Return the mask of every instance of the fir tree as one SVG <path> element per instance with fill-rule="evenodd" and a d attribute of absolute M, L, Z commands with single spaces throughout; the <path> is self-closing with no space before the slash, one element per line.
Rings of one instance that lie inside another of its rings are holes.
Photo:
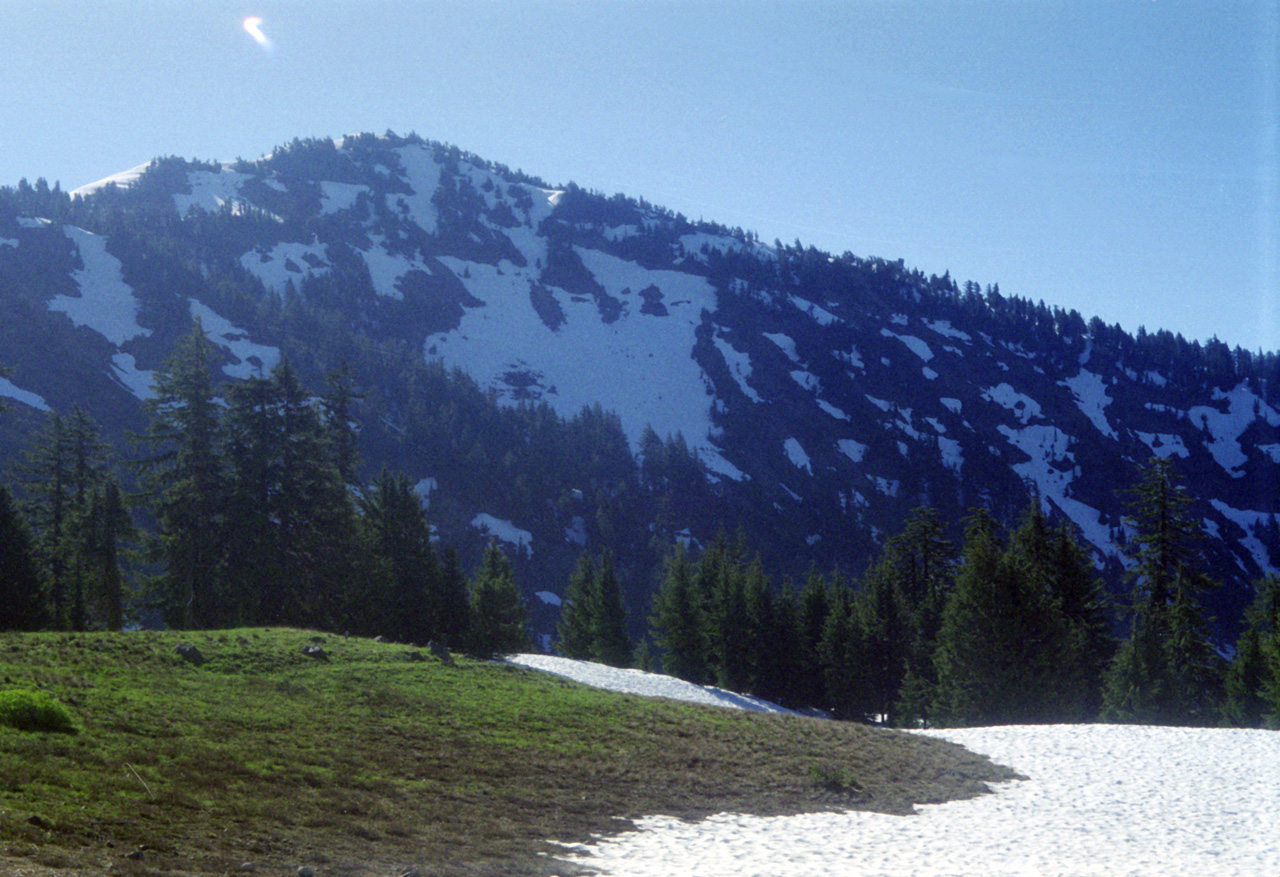
<path fill-rule="evenodd" d="M 1134 493 L 1132 522 L 1138 532 L 1132 543 L 1130 636 L 1119 649 L 1107 672 L 1104 694 L 1104 715 L 1112 720 L 1153 724 L 1204 724 L 1217 719 L 1221 669 L 1199 606 L 1199 594 L 1213 583 L 1192 565 L 1199 532 L 1189 510 L 1192 500 L 1176 482 L 1171 461 L 1153 457 Z"/>
<path fill-rule="evenodd" d="M 593 619 L 596 609 L 594 605 L 597 587 L 597 574 L 594 560 L 589 553 L 583 553 L 570 579 L 562 605 L 561 617 L 557 625 L 557 651 L 565 657 L 587 660 L 592 659 L 593 631 Z"/>
<path fill-rule="evenodd" d="M 665 576 L 655 597 L 651 625 L 653 637 L 662 654 L 662 666 L 665 673 L 691 682 L 700 683 L 708 681 L 708 666 L 702 616 L 703 610 L 696 588 L 692 564 L 683 545 L 678 542 L 667 557 Z"/>
<path fill-rule="evenodd" d="M 148 453 L 139 463 L 144 494 L 158 524 L 151 541 L 151 556 L 162 567 L 153 588 L 167 623 L 180 628 L 201 628 L 226 623 L 242 623 L 250 620 L 244 613 L 234 611 L 222 588 L 222 550 L 224 541 L 225 485 L 221 438 L 221 410 L 215 397 L 211 376 L 214 349 L 198 322 L 154 375 L 155 396 L 145 404 L 150 419 L 141 440 Z"/>
<path fill-rule="evenodd" d="M 372 554 L 384 563 L 386 583 L 384 592 L 373 596 L 374 612 L 367 606 L 359 620 L 364 625 L 380 625 L 396 642 L 423 643 L 441 636 L 443 613 L 443 573 L 431 541 L 429 525 L 420 499 L 405 476 L 382 470 L 361 500 L 361 522 L 368 534 L 367 543 Z"/>
<path fill-rule="evenodd" d="M 532 645 L 527 626 L 527 611 L 522 598 L 515 584 L 510 562 L 494 541 L 490 541 L 471 586 L 471 617 L 468 652 L 479 657 L 490 658 L 499 655 L 529 651 Z"/>

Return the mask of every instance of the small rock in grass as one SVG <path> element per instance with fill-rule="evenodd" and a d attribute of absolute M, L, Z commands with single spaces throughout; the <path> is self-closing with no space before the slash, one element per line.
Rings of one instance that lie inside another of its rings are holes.
<path fill-rule="evenodd" d="M 318 645 L 310 644 L 303 648 L 303 654 L 308 657 L 318 661 L 329 662 L 329 657 L 325 651 Z"/>
<path fill-rule="evenodd" d="M 315 877 L 314 869 L 309 866 L 299 866 L 297 873 L 297 877 Z"/>
<path fill-rule="evenodd" d="M 195 645 L 185 642 L 179 644 L 175 649 L 175 653 L 188 662 L 198 667 L 206 663 L 207 660 Z"/>

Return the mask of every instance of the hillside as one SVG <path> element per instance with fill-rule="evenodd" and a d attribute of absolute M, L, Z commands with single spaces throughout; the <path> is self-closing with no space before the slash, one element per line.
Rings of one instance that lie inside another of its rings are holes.
<path fill-rule="evenodd" d="M 366 474 L 388 467 L 407 473 L 426 501 L 437 532 L 472 567 L 488 537 L 503 541 L 535 606 L 535 627 L 549 634 L 563 585 L 582 550 L 616 552 L 638 633 L 664 552 L 677 541 L 707 545 L 720 528 L 745 532 L 773 575 L 799 577 L 812 567 L 860 573 L 916 506 L 931 505 L 954 527 L 969 507 L 982 505 L 1008 524 L 1033 493 L 1047 512 L 1072 522 L 1113 587 L 1123 575 L 1127 489 L 1151 456 L 1175 460 L 1203 524 L 1205 565 L 1225 585 L 1209 597 L 1221 640 L 1232 640 L 1254 581 L 1280 564 L 1280 358 L 1139 327 L 1136 334 L 1071 311 L 1002 295 L 997 286 L 924 275 L 897 261 L 760 241 L 750 232 L 687 219 L 643 200 L 544 182 L 442 144 L 389 134 L 294 142 L 259 160 L 227 163 L 161 159 L 73 194 L 22 184 L 0 196 L 0 360 L 17 369 L 0 387 L 15 411 L 0 422 L 0 457 L 15 460 L 47 411 L 83 407 L 117 444 L 141 426 L 155 371 L 196 318 L 219 350 L 218 375 L 226 383 L 265 373 L 286 358 L 315 393 L 326 374 L 346 363 L 360 395 L 353 409 Z"/>
<path fill-rule="evenodd" d="M 76 733 L 20 731 L 0 723 L 0 863 L 8 874 L 74 877 L 97 873 L 209 875 L 231 873 L 252 862 L 260 873 L 289 873 L 306 864 L 322 875 L 385 875 L 415 866 L 422 874 L 547 874 L 554 841 L 573 842 L 625 829 L 635 817 L 659 813 L 693 819 L 724 811 L 769 815 L 851 808 L 906 814 L 915 804 L 971 796 L 1012 773 L 955 745 L 896 732 L 805 717 L 744 712 L 600 691 L 537 672 L 461 659 L 452 667 L 410 648 L 358 638 L 320 637 L 326 660 L 304 656 L 315 635 L 307 631 L 245 629 L 197 634 L 0 634 L 0 706 L 16 691 L 45 692 L 67 708 Z M 208 662 L 198 666 L 174 653 L 183 641 L 195 645 Z"/>

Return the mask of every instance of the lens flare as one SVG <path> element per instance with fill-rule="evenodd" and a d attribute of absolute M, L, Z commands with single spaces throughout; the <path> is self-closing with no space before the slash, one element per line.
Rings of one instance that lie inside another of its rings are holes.
<path fill-rule="evenodd" d="M 261 47 L 271 49 L 271 40 L 261 31 L 262 18 L 255 16 L 246 17 L 243 23 L 244 28 Z"/>

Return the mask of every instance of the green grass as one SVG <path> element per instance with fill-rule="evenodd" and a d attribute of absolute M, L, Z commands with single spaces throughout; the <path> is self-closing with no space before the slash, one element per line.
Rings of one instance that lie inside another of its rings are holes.
<path fill-rule="evenodd" d="M 598 691 L 553 676 L 459 658 L 457 667 L 411 659 L 409 647 L 327 635 L 328 664 L 301 654 L 313 632 L 278 629 L 190 633 L 0 634 L 0 704 L 24 694 L 64 706 L 79 734 L 24 732 L 0 723 L 0 873 L 28 875 L 221 875 L 252 861 L 261 873 L 289 873 L 307 863 L 320 875 L 384 875 L 414 866 L 424 875 L 565 873 L 545 856 L 556 851 L 550 840 L 579 841 L 627 827 L 627 819 L 658 813 L 694 819 L 725 811 L 777 814 L 854 807 L 908 814 L 915 804 L 975 795 L 1012 773 L 949 743 L 850 724 L 718 709 Z M 202 668 L 186 663 L 173 650 L 190 641 L 210 660 Z"/>

